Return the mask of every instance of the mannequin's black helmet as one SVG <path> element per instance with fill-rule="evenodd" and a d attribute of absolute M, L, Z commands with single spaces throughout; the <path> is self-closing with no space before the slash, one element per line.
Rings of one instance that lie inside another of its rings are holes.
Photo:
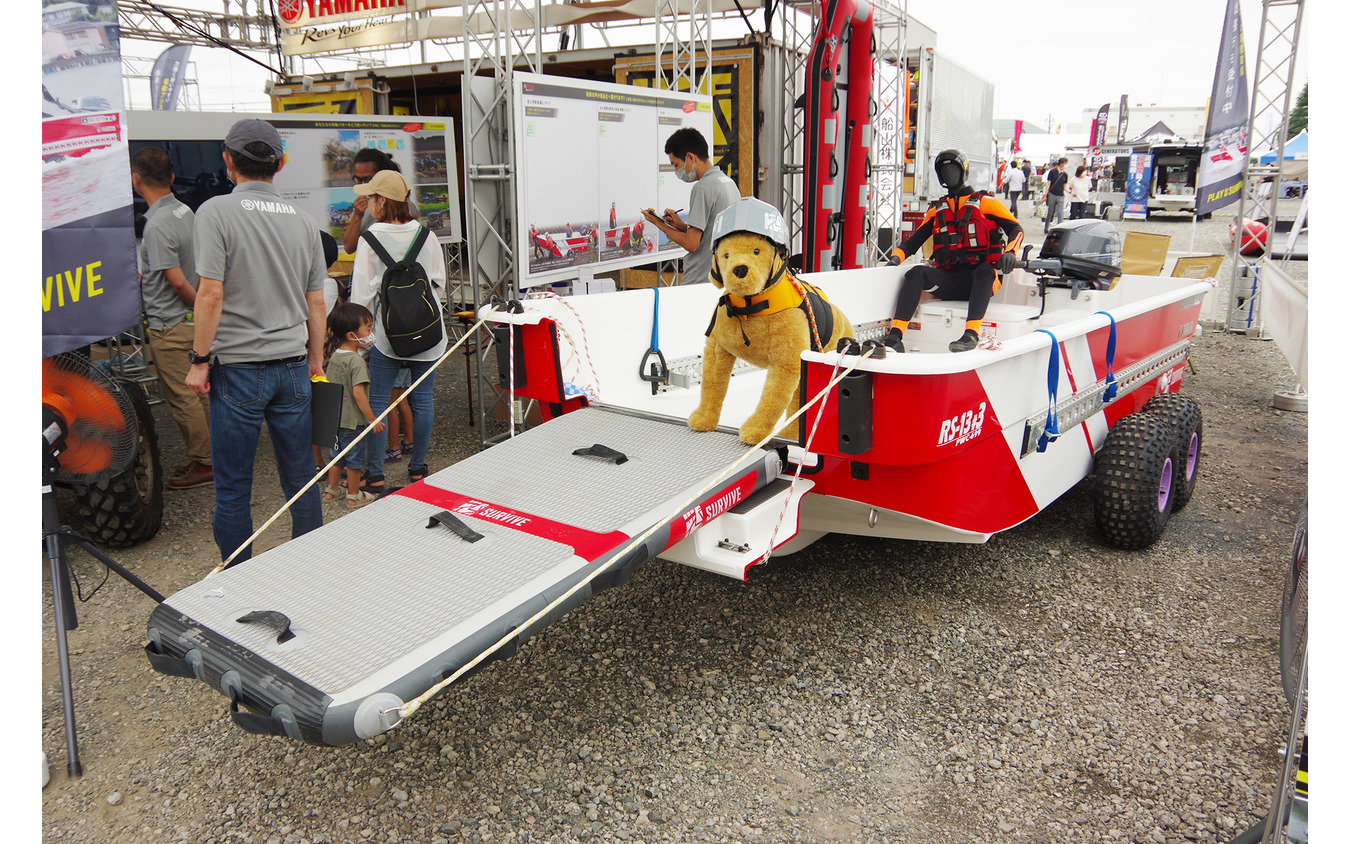
<path fill-rule="evenodd" d="M 946 149 L 937 155 L 934 162 L 934 168 L 940 184 L 949 191 L 959 189 L 965 185 L 968 174 L 968 158 L 962 151 L 955 149 Z"/>

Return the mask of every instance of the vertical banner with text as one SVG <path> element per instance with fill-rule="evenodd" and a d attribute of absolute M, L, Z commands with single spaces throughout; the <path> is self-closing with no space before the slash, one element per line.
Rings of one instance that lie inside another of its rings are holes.
<path fill-rule="evenodd" d="M 1103 146 L 1106 142 L 1107 124 L 1109 117 L 1109 103 L 1101 106 L 1094 122 L 1094 136 L 1091 143 L 1096 146 Z"/>
<path fill-rule="evenodd" d="M 1118 111 L 1117 144 L 1123 144 L 1127 136 L 1128 118 L 1127 95 L 1122 93 Z"/>
<path fill-rule="evenodd" d="M 153 66 L 150 79 L 152 110 L 177 110 L 179 96 L 182 89 L 191 45 L 177 44 L 169 47 L 162 52 Z"/>
<path fill-rule="evenodd" d="M 1126 196 L 1122 211 L 1122 219 L 1147 220 L 1148 200 L 1153 168 L 1153 157 L 1151 153 L 1136 153 L 1130 155 L 1126 184 Z"/>
<path fill-rule="evenodd" d="M 1196 214 L 1207 214 L 1238 199 L 1243 186 L 1248 146 L 1248 96 L 1244 46 L 1237 0 L 1228 0 L 1207 118 L 1205 136 L 1196 187 Z"/>
<path fill-rule="evenodd" d="M 140 318 L 140 294 L 135 252 L 131 186 L 122 91 L 121 61 L 115 25 L 89 26 L 91 49 L 73 57 L 63 54 L 42 56 L 42 316 L 44 357 L 70 350 L 133 328 Z M 43 44 L 70 38 L 68 26 L 44 36 Z"/>

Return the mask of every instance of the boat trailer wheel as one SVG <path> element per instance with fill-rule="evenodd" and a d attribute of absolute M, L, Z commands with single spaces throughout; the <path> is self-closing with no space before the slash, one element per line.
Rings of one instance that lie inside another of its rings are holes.
<path fill-rule="evenodd" d="M 1178 458 L 1173 486 L 1173 511 L 1179 511 L 1189 502 L 1195 489 L 1202 438 L 1202 415 L 1199 405 L 1191 399 L 1175 393 L 1168 392 L 1155 396 L 1145 404 L 1142 412 L 1157 416 L 1172 426 L 1177 435 Z"/>
<path fill-rule="evenodd" d="M 1141 549 L 1152 545 L 1161 535 L 1175 505 L 1177 486 L 1176 479 L 1179 454 L 1176 430 L 1160 416 L 1149 413 L 1135 413 L 1120 419 L 1111 430 L 1104 445 L 1097 455 L 1094 469 L 1092 499 L 1095 521 L 1106 543 L 1124 549 Z"/>

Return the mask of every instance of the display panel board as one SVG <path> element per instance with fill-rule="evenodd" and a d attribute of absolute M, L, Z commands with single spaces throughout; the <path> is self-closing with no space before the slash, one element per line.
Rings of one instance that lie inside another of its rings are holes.
<path fill-rule="evenodd" d="M 376 148 L 391 156 L 410 185 L 420 220 L 444 243 L 461 239 L 458 169 L 450 123 L 443 118 L 342 115 L 261 114 L 187 112 L 131 112 L 128 121 L 133 148 L 148 142 L 167 147 L 175 167 L 176 187 L 192 189 L 183 200 L 193 207 L 211 195 L 230 191 L 220 155 L 220 144 L 232 124 L 243 118 L 267 119 L 279 132 L 285 149 L 285 163 L 273 181 L 283 195 L 310 214 L 341 243 L 355 200 L 352 160 L 359 148 Z"/>
<path fill-rule="evenodd" d="M 685 251 L 643 220 L 641 209 L 674 210 L 685 215 L 692 185 L 680 181 L 663 150 L 670 133 L 690 125 L 710 140 L 714 137 L 711 97 L 543 75 L 516 73 L 517 206 L 519 210 L 517 254 L 527 257 L 520 285 L 528 286 L 682 256 Z"/>
<path fill-rule="evenodd" d="M 714 135 L 709 140 L 712 147 L 714 161 L 738 186 L 743 196 L 753 196 L 755 187 L 754 156 L 754 120 L 755 51 L 750 47 L 742 47 L 714 50 L 711 56 L 711 83 L 713 103 Z M 615 59 L 614 74 L 616 83 L 652 89 L 656 75 L 654 57 L 649 55 L 619 57 Z M 666 57 L 663 66 L 663 85 L 668 85 L 672 76 L 673 57 Z M 688 81 L 682 77 L 677 83 L 681 91 L 688 88 Z"/>

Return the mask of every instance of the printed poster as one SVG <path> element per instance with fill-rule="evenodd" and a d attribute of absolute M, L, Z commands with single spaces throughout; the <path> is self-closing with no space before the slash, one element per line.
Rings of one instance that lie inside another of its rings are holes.
<path fill-rule="evenodd" d="M 597 272 L 681 257 L 686 253 L 643 219 L 642 209 L 673 210 L 686 217 L 692 186 L 677 179 L 664 149 L 665 141 L 676 130 L 692 125 L 712 144 L 714 135 L 712 99 L 708 96 L 532 74 L 517 73 L 518 143 L 517 199 L 521 222 L 517 254 L 526 256 L 523 286 L 576 277 L 583 269 Z"/>
<path fill-rule="evenodd" d="M 1147 219 L 1148 201 L 1153 169 L 1153 154 L 1136 152 L 1130 155 L 1128 172 L 1126 178 L 1126 196 L 1122 211 L 1122 219 L 1139 220 Z"/>
<path fill-rule="evenodd" d="M 126 137 L 118 31 L 115 21 L 70 21 L 44 24 L 42 35 L 42 257 L 43 357 L 68 351 L 131 329 L 139 322 L 141 308 L 134 236 L 128 145 Z"/>

